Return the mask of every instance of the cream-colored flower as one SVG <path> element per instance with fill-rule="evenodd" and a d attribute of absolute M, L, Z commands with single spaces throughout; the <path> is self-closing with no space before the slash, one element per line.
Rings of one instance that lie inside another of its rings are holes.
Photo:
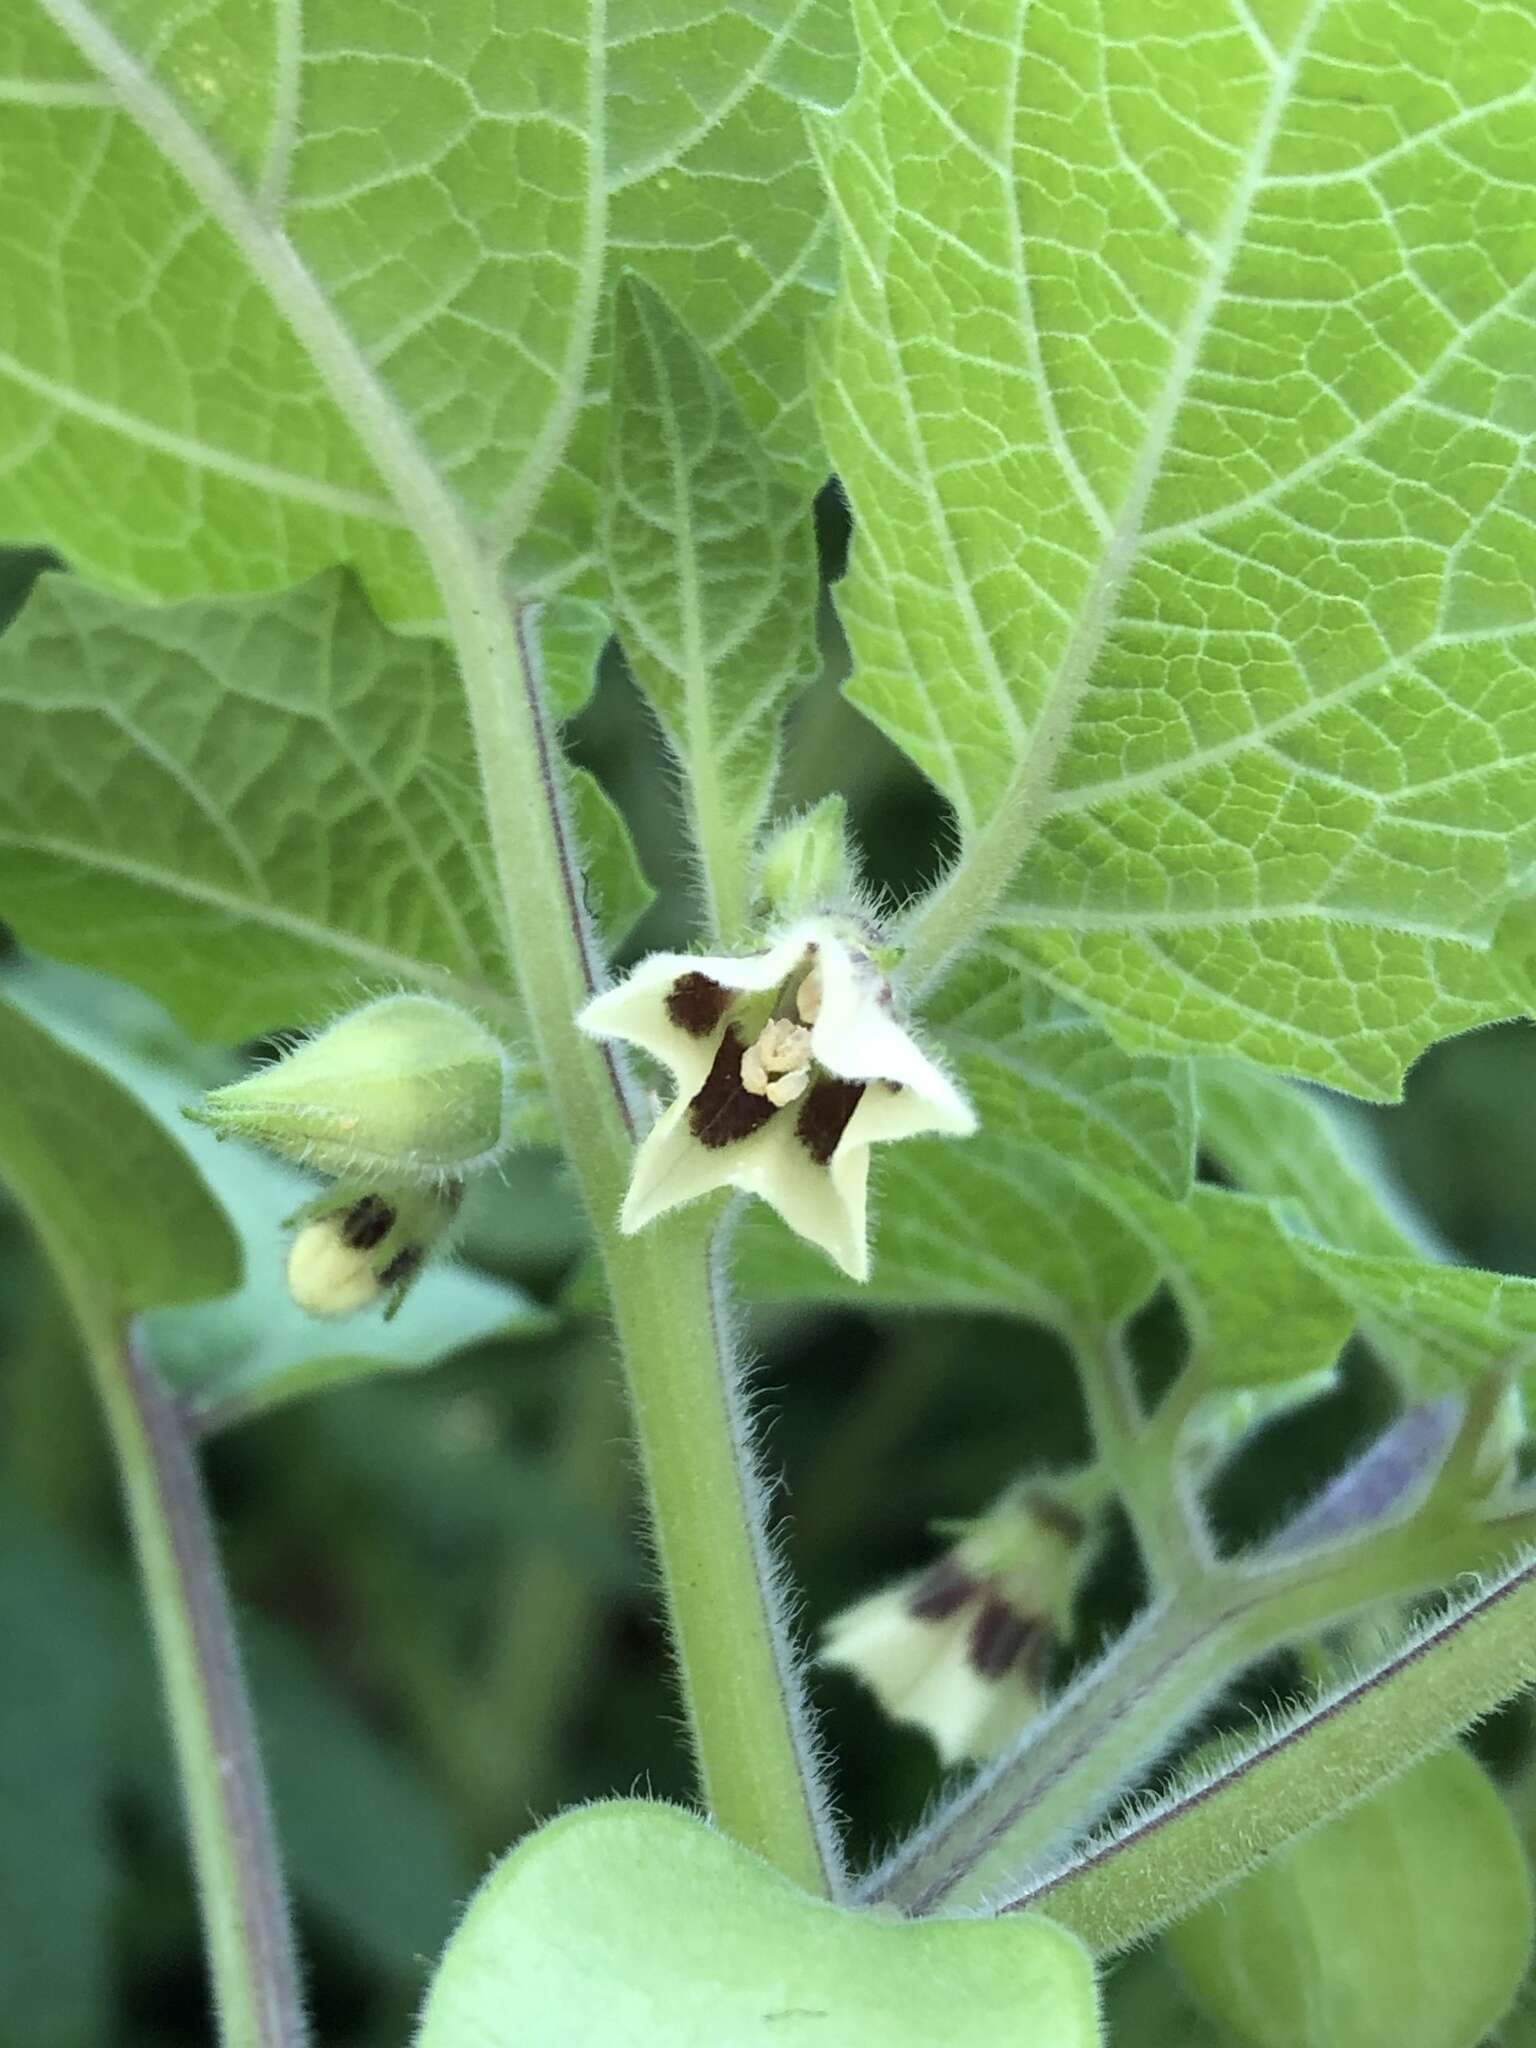
<path fill-rule="evenodd" d="M 959 1541 L 929 1570 L 881 1590 L 835 1617 L 826 1630 L 821 1661 L 848 1669 L 868 1685 L 892 1719 L 924 1728 L 946 1764 L 989 1757 L 1009 1745 L 1044 1706 L 1056 1649 L 1070 1633 L 1075 1591 L 1094 1554 L 1102 1524 L 1102 1487 L 1093 1473 L 1064 1481 L 1053 1491 L 1030 1483 L 1010 1490 L 988 1514 L 967 1525 Z"/>
<path fill-rule="evenodd" d="M 1009 1743 L 1039 1711 L 1044 1700 L 1057 1637 L 1045 1618 L 1017 1612 L 989 1581 L 974 1577 L 949 1558 L 925 1575 L 879 1592 L 845 1611 L 830 1624 L 821 1654 L 824 1662 L 849 1669 L 869 1686 L 890 1718 L 925 1729 L 945 1764 L 990 1756 Z"/>
<path fill-rule="evenodd" d="M 299 1307 L 318 1317 L 339 1319 L 386 1300 L 386 1321 L 398 1311 L 431 1251 L 447 1231 L 462 1196 L 462 1183 L 433 1189 L 403 1188 L 388 1191 L 341 1187 L 307 1205 L 290 1223 L 299 1226 L 288 1256 L 287 1271 L 288 1290 Z"/>
<path fill-rule="evenodd" d="M 380 1300 L 385 1291 L 367 1251 L 355 1247 L 347 1241 L 341 1216 L 308 1221 L 295 1236 L 286 1265 L 289 1291 L 299 1307 L 315 1317 L 336 1318 L 352 1315 Z"/>
<path fill-rule="evenodd" d="M 727 1185 L 762 1196 L 798 1233 L 819 1245 L 855 1280 L 867 1278 L 866 1197 L 870 1146 L 926 1133 L 969 1134 L 976 1126 L 971 1106 L 894 1015 L 890 985 L 864 946 L 843 922 L 816 918 L 797 924 L 771 946 L 744 958 L 657 954 L 641 962 L 623 982 L 588 1003 L 577 1021 L 591 1035 L 636 1044 L 669 1068 L 676 1093 L 638 1149 L 620 1224 L 629 1234 L 679 1205 Z"/>

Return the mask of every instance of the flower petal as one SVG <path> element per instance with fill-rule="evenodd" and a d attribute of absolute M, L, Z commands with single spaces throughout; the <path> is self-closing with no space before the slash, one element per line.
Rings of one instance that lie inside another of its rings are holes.
<path fill-rule="evenodd" d="M 830 1072 L 845 1078 L 894 1083 L 913 1099 L 880 1135 L 901 1136 L 920 1131 L 943 1131 L 966 1136 L 977 1127 L 973 1110 L 948 1077 L 930 1060 L 892 1012 L 888 984 L 871 962 L 835 941 L 821 943 L 822 1001 L 812 1032 L 813 1057 Z M 917 1116 L 916 1104 L 927 1105 L 926 1121 L 903 1121 Z"/>
<path fill-rule="evenodd" d="M 595 997 L 578 1013 L 577 1024 L 592 1037 L 616 1038 L 639 1047 L 663 1062 L 691 1094 L 709 1068 L 718 1016 L 707 1019 L 699 1004 L 689 1009 L 687 994 L 704 997 L 703 983 L 734 994 L 766 991 L 775 988 L 794 971 L 810 943 L 803 927 L 797 927 L 773 946 L 759 953 L 738 958 L 661 952 L 643 958 L 619 983 Z M 668 1001 L 684 983 L 684 1001 Z"/>

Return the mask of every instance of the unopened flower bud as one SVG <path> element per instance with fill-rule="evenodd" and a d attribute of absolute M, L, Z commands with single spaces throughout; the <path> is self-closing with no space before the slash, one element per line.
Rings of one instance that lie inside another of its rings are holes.
<path fill-rule="evenodd" d="M 439 1183 L 461 1179 L 494 1159 L 507 1143 L 510 1112 L 510 1063 L 506 1051 L 476 1020 L 446 1001 L 422 994 L 398 994 L 373 1001 L 238 1083 L 213 1091 L 187 1115 L 214 1128 L 221 1137 L 235 1132 L 320 1173 L 394 1185 Z"/>
<path fill-rule="evenodd" d="M 848 901 L 855 893 L 855 866 L 848 842 L 845 801 L 834 793 L 807 811 L 786 821 L 772 834 L 761 860 L 758 894 L 769 915 L 781 919 L 796 919 Z"/>
<path fill-rule="evenodd" d="M 1044 1705 L 1057 1649 L 1070 1634 L 1075 1593 L 1094 1555 L 1102 1522 L 1097 1485 L 1085 1474 L 1058 1489 L 1032 1484 L 1011 1490 L 993 1510 L 966 1527 L 958 1541 L 931 1568 L 869 1597 L 836 1617 L 827 1628 L 822 1661 L 849 1669 L 869 1686 L 892 1718 L 924 1728 L 945 1764 L 990 1756 L 1010 1744 Z"/>

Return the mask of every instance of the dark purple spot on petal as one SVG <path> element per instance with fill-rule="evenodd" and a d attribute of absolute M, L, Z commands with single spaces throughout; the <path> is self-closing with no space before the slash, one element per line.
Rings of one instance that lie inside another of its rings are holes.
<path fill-rule="evenodd" d="M 741 1064 L 745 1046 L 735 1026 L 728 1026 L 716 1054 L 709 1075 L 688 1106 L 688 1124 L 695 1138 L 706 1147 L 714 1150 L 738 1142 L 758 1131 L 777 1111 L 767 1097 L 752 1094 L 742 1086 Z"/>
<path fill-rule="evenodd" d="M 908 1612 L 916 1619 L 936 1623 L 948 1619 L 979 1591 L 979 1581 L 952 1557 L 946 1557 L 935 1565 L 916 1582 L 907 1600 Z"/>
<path fill-rule="evenodd" d="M 972 1669 L 981 1677 L 992 1680 L 1000 1679 L 1010 1671 L 1023 1654 L 1029 1642 L 1033 1624 L 997 1595 L 989 1595 L 979 1608 L 968 1636 L 967 1655 Z"/>
<path fill-rule="evenodd" d="M 1028 1637 L 1019 1665 L 1020 1675 L 1029 1689 L 1038 1694 L 1045 1694 L 1050 1688 L 1057 1651 L 1057 1639 L 1054 1629 L 1044 1620 L 1037 1620 L 1030 1624 Z"/>
<path fill-rule="evenodd" d="M 823 1075 L 814 1081 L 801 1100 L 796 1129 L 798 1138 L 816 1164 L 825 1166 L 830 1161 L 865 1091 L 865 1083 Z"/>
<path fill-rule="evenodd" d="M 1024 1505 L 1031 1518 L 1042 1527 L 1055 1535 L 1070 1548 L 1077 1548 L 1083 1541 L 1088 1531 L 1084 1518 L 1066 1503 L 1044 1492 L 1031 1491 L 1024 1497 Z"/>
<path fill-rule="evenodd" d="M 392 1289 L 403 1285 L 411 1279 L 423 1263 L 423 1253 L 419 1247 L 406 1247 L 396 1254 L 378 1276 L 381 1286 Z"/>
<path fill-rule="evenodd" d="M 340 1229 L 342 1240 L 350 1248 L 362 1251 L 374 1249 L 388 1234 L 395 1224 L 395 1212 L 389 1203 L 376 1194 L 369 1194 L 359 1200 L 345 1213 Z"/>
<path fill-rule="evenodd" d="M 668 1017 L 673 1024 L 693 1037 L 706 1038 L 712 1034 L 733 1000 L 732 992 L 701 972 L 689 971 L 675 981 L 668 992 L 665 1005 Z"/>

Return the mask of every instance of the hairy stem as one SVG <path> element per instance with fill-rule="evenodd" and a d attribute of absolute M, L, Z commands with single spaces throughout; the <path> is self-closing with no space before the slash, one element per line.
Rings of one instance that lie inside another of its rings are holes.
<path fill-rule="evenodd" d="M 1203 1529 L 1181 1483 L 1178 1438 L 1199 1390 L 1199 1377 L 1193 1366 L 1181 1375 L 1152 1419 L 1143 1414 L 1121 1332 L 1074 1341 L 1078 1376 L 1098 1459 L 1117 1491 L 1133 1528 L 1154 1595 L 1200 1580 L 1212 1561 Z"/>
<path fill-rule="evenodd" d="M 443 594 L 462 633 L 461 658 L 509 932 L 528 1016 L 571 1159 L 602 1251 L 705 1798 L 724 1828 L 810 1889 L 834 1888 L 835 1861 L 790 1639 L 780 1604 L 740 1376 L 711 1253 L 715 1216 L 697 1209 L 658 1220 L 637 1238 L 616 1229 L 639 1113 L 616 1053 L 581 1037 L 571 1021 L 599 980 L 543 702 L 533 622 L 525 611 L 513 618 L 490 590 L 461 598 L 446 563 Z M 527 802 L 530 761 L 542 802 Z"/>
<path fill-rule="evenodd" d="M 1263 1859 L 1453 1740 L 1458 1732 L 1536 1679 L 1536 1564 L 1525 1563 L 1428 1625 L 1375 1669 L 1338 1689 L 1311 1711 L 1224 1764 L 1183 1785 L 1116 1834 L 1092 1843 L 1060 1870 L 1028 1886 L 1004 1911 L 1040 1907 L 1082 1936 L 1101 1957 L 1129 1948 L 1216 1895 Z"/>
<path fill-rule="evenodd" d="M 189 1826 L 221 2041 L 225 2048 L 299 2048 L 308 2038 L 295 1954 L 263 1775 L 231 1617 L 189 1430 L 143 1352 L 81 1300 L 81 1320 L 99 1396 L 119 1467 L 139 1570 L 147 1602 Z"/>

